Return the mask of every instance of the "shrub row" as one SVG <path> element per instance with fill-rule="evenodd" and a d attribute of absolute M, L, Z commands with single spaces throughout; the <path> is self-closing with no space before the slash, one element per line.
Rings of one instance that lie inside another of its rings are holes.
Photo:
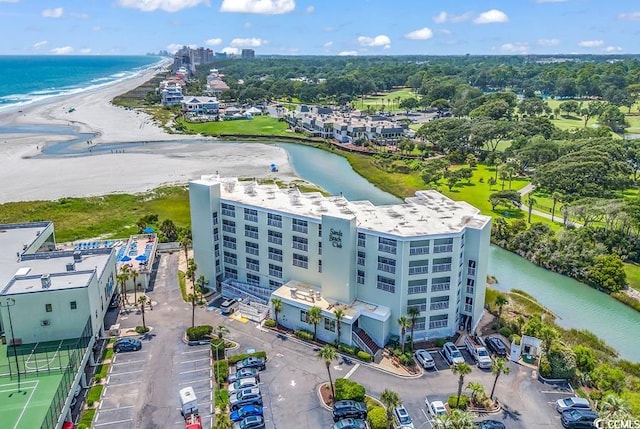
<path fill-rule="evenodd" d="M 508 327 L 504 327 L 499 330 L 499 333 L 506 338 L 510 338 L 513 333 L 511 329 Z"/>
<path fill-rule="evenodd" d="M 313 333 L 310 332 L 305 330 L 297 330 L 293 333 L 299 338 L 308 341 L 312 341 L 314 336 L 313 337 Z"/>
<path fill-rule="evenodd" d="M 273 319 L 267 319 L 264 321 L 264 325 L 270 328 L 272 328 L 276 327 L 276 321 Z"/>
<path fill-rule="evenodd" d="M 261 357 L 266 359 L 266 352 L 264 351 L 255 351 L 257 352 L 234 355 L 227 358 L 230 365 L 236 364 L 236 363 L 249 357 Z"/>
<path fill-rule="evenodd" d="M 223 388 L 216 388 L 215 391 L 215 402 L 214 402 L 219 409 L 223 411 L 226 410 L 227 407 L 229 403 L 229 394 L 227 390 Z"/>
<path fill-rule="evenodd" d="M 335 380 L 335 389 L 336 401 L 343 400 L 354 400 L 360 402 L 364 402 L 365 398 L 365 388 L 361 385 L 355 382 L 348 379 L 340 378 Z"/>
<path fill-rule="evenodd" d="M 640 311 L 640 300 L 635 299 L 624 292 L 618 291 L 620 292 L 615 292 L 610 295 L 615 298 L 617 300 L 633 308 L 637 311 Z"/>
<path fill-rule="evenodd" d="M 351 355 L 356 356 L 357 354 L 360 350 L 357 346 L 352 346 L 342 343 L 341 342 L 338 346 L 338 350 L 343 353 Z"/>
<path fill-rule="evenodd" d="M 377 406 L 369 410 L 367 418 L 370 424 L 371 429 L 386 429 L 387 427 L 386 416 L 386 412 L 384 408 L 379 406 Z"/>
<path fill-rule="evenodd" d="M 448 404 L 451 410 L 457 408 L 461 410 L 466 410 L 468 406 L 469 400 L 470 402 L 470 397 L 466 395 L 462 394 L 460 397 L 459 404 L 457 399 L 457 395 L 453 395 L 449 396 L 448 400 Z"/>
<path fill-rule="evenodd" d="M 362 360 L 366 362 L 370 362 L 372 358 L 372 356 L 368 353 L 364 351 L 360 350 L 362 351 L 358 351 L 356 356 L 361 360 Z"/>
<path fill-rule="evenodd" d="M 187 329 L 187 336 L 189 341 L 198 341 L 206 339 L 211 335 L 213 331 L 213 327 L 209 325 L 201 325 L 199 326 L 191 327 Z"/>
<path fill-rule="evenodd" d="M 226 380 L 228 376 L 229 372 L 229 363 L 225 360 L 214 361 L 213 368 L 213 373 L 217 383 L 220 387 Z"/>

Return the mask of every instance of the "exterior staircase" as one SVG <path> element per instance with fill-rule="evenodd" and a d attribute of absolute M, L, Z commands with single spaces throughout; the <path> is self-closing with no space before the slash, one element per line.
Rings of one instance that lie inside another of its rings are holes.
<path fill-rule="evenodd" d="M 375 362 L 379 362 L 381 358 L 382 350 L 371 338 L 363 329 L 357 327 L 353 329 L 353 338 L 357 345 L 365 351 L 370 354 Z"/>

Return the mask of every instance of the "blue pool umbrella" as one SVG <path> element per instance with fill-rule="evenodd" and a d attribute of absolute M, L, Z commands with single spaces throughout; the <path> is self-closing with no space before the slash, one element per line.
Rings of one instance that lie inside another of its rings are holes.
<path fill-rule="evenodd" d="M 120 260 L 125 262 L 127 261 L 131 261 L 131 258 L 130 257 L 125 255 L 125 256 L 120 259 Z"/>
<path fill-rule="evenodd" d="M 155 230 L 151 227 L 148 227 L 144 229 L 143 232 L 149 234 L 149 233 L 153 233 L 154 231 Z"/>
<path fill-rule="evenodd" d="M 139 261 L 142 261 L 147 260 L 147 256 L 144 254 L 140 254 L 142 255 L 138 255 L 135 259 Z"/>

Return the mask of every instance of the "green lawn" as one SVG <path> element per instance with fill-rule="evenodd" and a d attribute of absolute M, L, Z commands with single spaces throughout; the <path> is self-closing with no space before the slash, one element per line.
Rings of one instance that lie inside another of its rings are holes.
<path fill-rule="evenodd" d="M 219 135 L 238 135 L 261 136 L 290 136 L 293 134 L 287 131 L 287 126 L 286 122 L 267 116 L 257 116 L 250 120 L 237 120 L 201 123 L 190 123 L 180 120 L 179 123 L 184 125 L 189 132 L 198 134 L 214 136 Z"/>
<path fill-rule="evenodd" d="M 639 291 L 640 291 L 640 265 L 631 263 L 625 263 L 625 271 L 627 279 L 629 286 Z"/>
<path fill-rule="evenodd" d="M 631 115 L 626 114 L 626 119 L 629 123 L 630 127 L 625 130 L 629 133 L 640 133 L 640 114 L 636 113 L 635 113 Z"/>
<path fill-rule="evenodd" d="M 414 98 L 419 99 L 419 95 L 415 94 L 411 88 L 404 88 L 374 96 L 368 96 L 363 100 L 360 98 L 356 98 L 353 103 L 356 109 L 364 110 L 369 106 L 376 110 L 377 110 L 383 106 L 385 111 L 400 111 L 398 102 L 408 98 Z"/>

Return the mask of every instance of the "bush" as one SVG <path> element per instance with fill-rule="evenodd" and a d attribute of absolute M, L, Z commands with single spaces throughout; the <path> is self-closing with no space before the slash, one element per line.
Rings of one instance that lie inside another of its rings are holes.
<path fill-rule="evenodd" d="M 362 351 L 358 351 L 357 354 L 357 358 L 362 360 L 366 362 L 370 362 L 372 357 L 369 353 Z"/>
<path fill-rule="evenodd" d="M 542 355 L 540 359 L 539 370 L 540 375 L 545 378 L 547 378 L 551 376 L 551 366 L 546 355 Z"/>
<path fill-rule="evenodd" d="M 229 363 L 225 360 L 214 361 L 213 368 L 213 373 L 217 383 L 219 387 L 225 382 L 228 376 L 229 372 Z"/>
<path fill-rule="evenodd" d="M 139 334 L 143 334 L 149 332 L 150 328 L 145 326 L 136 326 L 135 331 Z"/>
<path fill-rule="evenodd" d="M 504 327 L 499 330 L 499 333 L 506 338 L 510 338 L 513 333 L 511 329 L 508 327 Z"/>
<path fill-rule="evenodd" d="M 594 390 L 589 393 L 589 397 L 593 402 L 598 401 L 602 399 L 603 395 L 602 391 Z"/>
<path fill-rule="evenodd" d="M 413 363 L 413 357 L 412 355 L 408 353 L 403 353 L 399 358 L 400 363 L 405 366 L 408 366 Z"/>
<path fill-rule="evenodd" d="M 358 347 L 352 346 L 345 344 L 342 343 L 338 345 L 338 350 L 343 353 L 351 355 L 356 356 L 359 352 L 360 351 Z"/>
<path fill-rule="evenodd" d="M 514 333 L 511 337 L 511 341 L 516 345 L 520 345 L 521 343 L 521 337 L 519 335 L 515 334 Z"/>
<path fill-rule="evenodd" d="M 547 355 L 551 369 L 551 377 L 557 379 L 571 379 L 574 377 L 576 370 L 576 355 L 571 349 L 560 344 L 554 344 Z"/>
<path fill-rule="evenodd" d="M 343 400 L 354 400 L 359 402 L 363 402 L 365 397 L 365 388 L 361 385 L 355 382 L 348 379 L 340 378 L 335 380 L 335 389 L 336 401 Z"/>
<path fill-rule="evenodd" d="M 88 391 L 87 396 L 87 404 L 91 401 L 94 403 L 99 401 L 104 387 L 103 385 L 92 386 Z"/>
<path fill-rule="evenodd" d="M 314 337 L 313 333 L 310 332 L 306 330 L 297 330 L 293 333 L 299 338 L 308 341 L 312 341 Z"/>
<path fill-rule="evenodd" d="M 367 408 L 368 412 L 376 408 L 381 407 L 379 402 L 368 396 L 366 396 L 364 402 Z"/>
<path fill-rule="evenodd" d="M 229 364 L 236 364 L 236 363 L 249 357 L 261 357 L 265 359 L 266 361 L 267 356 L 265 351 L 255 351 L 257 352 L 246 354 L 240 354 L 228 357 Z"/>
<path fill-rule="evenodd" d="M 226 389 L 216 388 L 215 391 L 215 402 L 214 402 L 218 408 L 224 412 L 226 409 L 229 403 L 229 394 L 227 390 Z"/>
<path fill-rule="evenodd" d="M 449 396 L 448 400 L 448 404 L 450 408 L 451 409 L 455 409 L 466 410 L 469 402 L 470 400 L 469 396 L 462 394 L 460 397 L 459 403 L 457 405 L 457 395 L 453 395 Z"/>
<path fill-rule="evenodd" d="M 444 346 L 444 344 L 448 342 L 450 340 L 447 338 L 443 338 L 445 339 L 439 339 L 435 340 L 435 345 L 440 348 Z"/>
<path fill-rule="evenodd" d="M 368 420 L 370 424 L 371 429 L 386 429 L 387 425 L 386 418 L 386 410 L 382 407 L 378 406 L 368 411 Z"/>
<path fill-rule="evenodd" d="M 277 325 L 275 320 L 273 319 L 267 319 L 264 321 L 264 325 L 267 327 L 271 328 L 275 328 L 276 326 Z"/>
<path fill-rule="evenodd" d="M 213 331 L 213 327 L 209 325 L 201 325 L 199 326 L 191 327 L 187 329 L 187 336 L 189 341 L 199 341 L 207 338 L 211 335 Z"/>

